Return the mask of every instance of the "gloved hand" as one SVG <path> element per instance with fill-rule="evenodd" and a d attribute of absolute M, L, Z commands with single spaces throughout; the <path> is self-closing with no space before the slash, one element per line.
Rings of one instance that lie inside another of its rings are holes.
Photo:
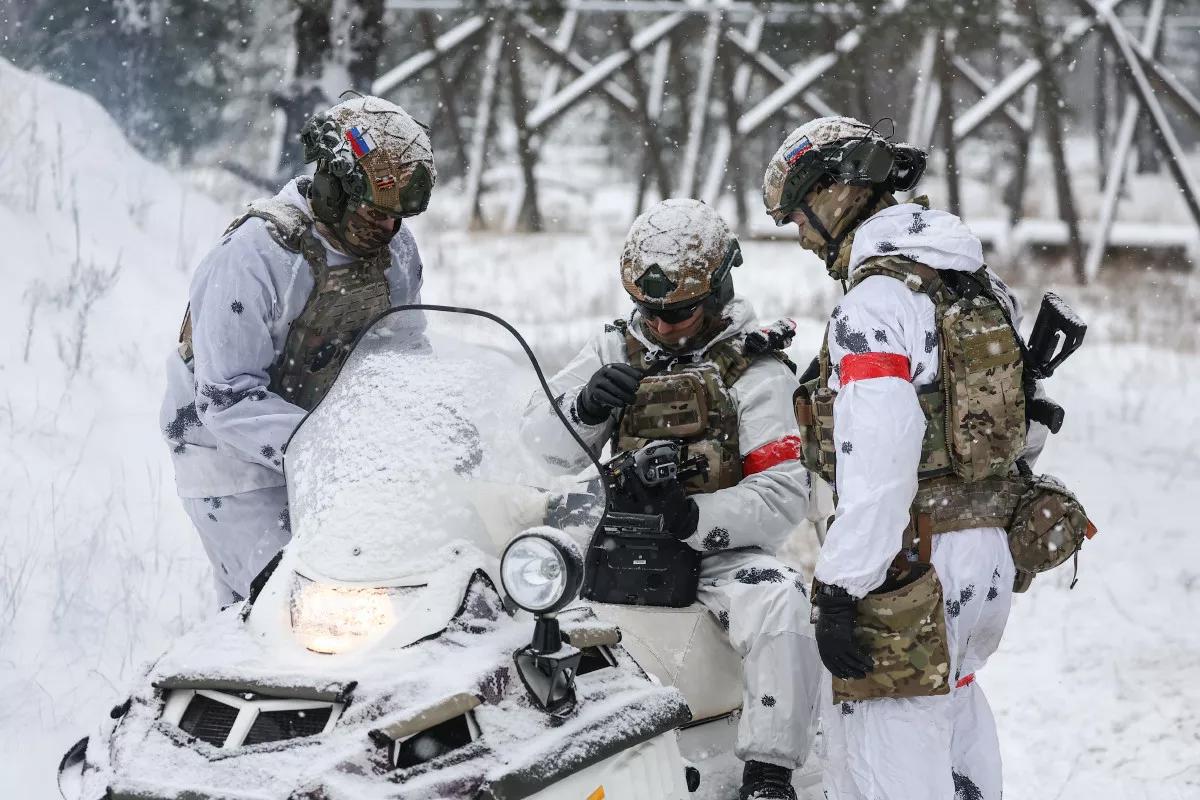
<path fill-rule="evenodd" d="M 577 414 L 582 421 L 590 425 L 599 424 L 607 419 L 614 410 L 619 410 L 632 403 L 635 398 L 641 374 L 630 365 L 615 363 L 605 365 L 596 371 L 576 398 L 575 409 Z"/>
<path fill-rule="evenodd" d="M 784 318 L 758 330 L 750 332 L 745 338 L 744 351 L 747 355 L 753 355 L 784 350 L 789 346 L 796 333 L 796 325 L 793 320 Z"/>
<path fill-rule="evenodd" d="M 856 600 L 841 587 L 818 583 L 813 593 L 815 636 L 821 660 L 834 676 L 840 678 L 862 678 L 875 667 L 867 650 L 855 638 Z"/>
<path fill-rule="evenodd" d="M 694 500 L 686 494 L 683 485 L 674 480 L 662 489 L 658 502 L 658 513 L 662 514 L 664 522 L 664 530 L 678 540 L 687 539 L 695 533 L 698 522 L 699 509 Z"/>

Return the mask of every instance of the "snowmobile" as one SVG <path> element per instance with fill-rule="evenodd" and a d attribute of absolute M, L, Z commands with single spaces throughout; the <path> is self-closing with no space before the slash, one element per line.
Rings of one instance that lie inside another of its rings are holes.
<path fill-rule="evenodd" d="M 255 581 L 248 598 L 192 629 L 156 660 L 98 731 L 70 748 L 59 766 L 59 787 L 65 800 L 404 800 L 417 798 L 678 800 L 736 795 L 732 776 L 701 781 L 699 766 L 716 774 L 728 759 L 741 701 L 740 661 L 703 607 L 645 608 L 580 603 L 584 551 L 606 515 L 606 489 L 599 465 L 580 440 L 578 460 L 548 459 L 520 439 L 520 418 L 532 391 L 550 392 L 531 349 L 511 326 L 487 312 L 427 305 L 392 308 L 362 333 L 329 392 L 299 426 L 286 447 L 285 463 L 293 539 Z"/>

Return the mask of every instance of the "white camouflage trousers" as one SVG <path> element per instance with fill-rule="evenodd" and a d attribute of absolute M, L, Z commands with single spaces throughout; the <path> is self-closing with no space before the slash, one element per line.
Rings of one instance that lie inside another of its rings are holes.
<path fill-rule="evenodd" d="M 1014 570 L 1005 533 L 997 528 L 981 528 L 934 536 L 932 562 L 942 584 L 953 680 L 957 685 L 948 695 L 921 698 L 883 699 L 834 704 L 828 672 L 822 682 L 822 726 L 825 754 L 825 787 L 828 800 L 1001 800 L 1002 775 L 999 745 L 992 713 L 976 674 L 999 644 L 1011 607 Z"/>
<path fill-rule="evenodd" d="M 195 526 L 212 565 L 219 607 L 223 608 L 248 596 L 251 582 L 290 538 L 290 522 L 288 516 L 286 487 L 278 486 L 220 497 L 194 498 L 181 498 L 186 512 Z"/>
<path fill-rule="evenodd" d="M 698 600 L 716 615 L 743 661 L 743 706 L 734 753 L 743 761 L 751 759 L 794 769 L 803 764 L 809 752 L 822 672 L 810 619 L 810 607 L 804 578 L 774 557 L 755 551 L 729 551 L 704 557 L 702 562 Z"/>

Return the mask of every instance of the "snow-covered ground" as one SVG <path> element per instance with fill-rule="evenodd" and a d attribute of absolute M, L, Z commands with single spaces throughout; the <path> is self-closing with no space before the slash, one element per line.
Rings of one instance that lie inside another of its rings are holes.
<path fill-rule="evenodd" d="M 175 499 L 167 454 L 156 427 L 164 361 L 176 337 L 190 270 L 233 212 L 195 190 L 184 180 L 139 158 L 94 101 L 0 63 L 0 102 L 11 112 L 0 120 L 0 226 L 5 254 L 0 266 L 0 578 L 0 796 L 32 800 L 55 798 L 54 771 L 61 753 L 125 695 L 125 684 L 177 634 L 205 618 L 211 604 L 207 562 Z M 1200 358 L 1196 332 L 1200 283 L 1183 273 L 1117 273 L 1085 291 L 1060 287 L 1094 325 L 1087 345 L 1052 382 L 1051 393 L 1068 408 L 1068 422 L 1040 465 L 1074 484 L 1101 530 L 1080 558 L 1080 584 L 1068 592 L 1069 569 L 1042 578 L 1018 601 L 1003 647 L 980 677 L 999 719 L 1009 798 L 1174 800 L 1200 797 L 1200 548 L 1185 511 L 1200 493 Z M 426 301 L 483 307 L 503 315 L 525 333 L 550 368 L 561 362 L 605 321 L 626 311 L 615 273 L 620 233 L 603 227 L 587 233 L 528 236 L 458 232 L 438 212 L 441 191 L 429 216 L 414 225 L 426 262 Z M 786 314 L 800 321 L 796 358 L 815 348 L 837 288 L 793 242 L 749 241 L 736 283 L 767 318 Z M 1018 274 L 1029 296 L 1041 290 L 1035 268 Z M 812 548 L 801 540 L 792 551 L 801 562 Z"/>

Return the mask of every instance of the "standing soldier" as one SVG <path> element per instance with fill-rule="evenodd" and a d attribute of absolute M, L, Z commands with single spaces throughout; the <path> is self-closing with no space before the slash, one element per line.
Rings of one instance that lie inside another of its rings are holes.
<path fill-rule="evenodd" d="M 178 351 L 171 355 L 161 425 L 173 455 L 178 492 L 212 562 L 221 606 L 246 597 L 251 582 L 290 537 L 282 451 L 295 427 L 326 393 L 360 330 L 389 306 L 419 302 L 423 267 L 412 235 L 401 222 L 426 210 L 436 175 L 429 138 L 424 127 L 398 106 L 373 96 L 347 100 L 312 118 L 301 133 L 306 161 L 317 163 L 314 177 L 292 179 L 275 197 L 253 202 L 200 264 L 192 283 Z"/>
<path fill-rule="evenodd" d="M 770 350 L 769 337 L 759 330 L 750 305 L 734 296 L 731 269 L 742 262 L 739 244 L 724 221 L 708 206 L 696 200 L 674 199 L 657 204 L 635 220 L 621 255 L 621 279 L 636 308 L 630 317 L 608 326 L 549 382 L 579 435 L 597 454 L 611 438 L 615 452 L 635 450 L 655 438 L 682 437 L 691 453 L 705 453 L 709 466 L 707 479 L 676 490 L 661 503 L 665 529 L 703 554 L 698 599 L 716 615 L 743 660 L 746 684 L 735 754 L 745 762 L 741 800 L 796 800 L 790 775 L 807 757 L 820 671 L 802 579 L 772 555 L 805 516 L 810 480 L 799 459 L 797 429 L 792 403 L 797 381 L 786 361 Z M 577 453 L 554 412 L 535 398 L 526 416 L 523 434 L 553 455 Z M 672 432 L 665 432 L 660 409 L 664 397 L 672 397 Z M 689 417 L 679 409 L 708 409 Z"/>
<path fill-rule="evenodd" d="M 925 198 L 898 205 L 892 192 L 910 190 L 924 171 L 924 152 L 885 140 L 871 126 L 841 116 L 813 120 L 790 134 L 766 168 L 763 202 L 778 225 L 797 224 L 801 245 L 824 259 L 829 274 L 849 287 L 830 318 L 816 379 L 802 386 L 796 402 L 808 465 L 836 487 L 836 513 L 816 564 L 813 600 L 819 655 L 834 677 L 823 726 L 828 741 L 827 790 L 831 800 L 1000 800 L 1001 768 L 994 719 L 975 675 L 998 646 L 1009 614 L 1015 569 L 1005 530 L 1020 492 L 1014 491 L 1017 459 L 1033 455 L 1030 440 L 1044 441 L 1045 429 L 1036 424 L 1027 436 L 1018 309 L 1006 286 L 983 264 L 981 243 L 954 214 L 929 209 Z"/>

